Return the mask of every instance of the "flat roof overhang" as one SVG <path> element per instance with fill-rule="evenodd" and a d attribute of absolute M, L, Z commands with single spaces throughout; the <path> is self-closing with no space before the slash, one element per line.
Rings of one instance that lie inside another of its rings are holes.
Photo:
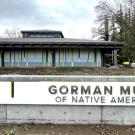
<path fill-rule="evenodd" d="M 101 48 L 108 49 L 106 48 L 113 49 L 122 49 L 123 47 L 123 43 L 114 41 L 105 41 L 93 40 L 77 39 L 60 38 L 0 38 L 0 49 L 4 49 L 7 48 L 11 49 L 18 48 L 24 48 L 22 49 L 29 48 Z"/>
<path fill-rule="evenodd" d="M 3 48 L 8 49 L 6 48 L 10 49 L 25 48 L 23 49 L 28 48 L 42 48 L 40 49 L 45 48 L 95 48 L 110 49 L 122 49 L 123 47 L 123 45 L 121 44 L 115 44 L 117 45 L 111 44 L 97 44 L 81 43 L 76 43 L 78 44 L 72 43 L 59 43 L 61 44 L 57 43 L 48 43 L 50 44 L 42 43 L 0 43 L 0 49 L 5 49 Z"/>

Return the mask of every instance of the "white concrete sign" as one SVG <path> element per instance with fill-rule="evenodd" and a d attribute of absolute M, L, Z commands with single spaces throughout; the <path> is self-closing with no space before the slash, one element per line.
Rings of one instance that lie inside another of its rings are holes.
<path fill-rule="evenodd" d="M 135 104 L 135 82 L 0 82 L 0 104 L 36 104 L 57 105 L 121 105 L 134 106 Z"/>

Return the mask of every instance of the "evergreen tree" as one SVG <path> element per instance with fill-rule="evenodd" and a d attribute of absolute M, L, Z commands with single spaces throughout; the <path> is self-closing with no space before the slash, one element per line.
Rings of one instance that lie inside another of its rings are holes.
<path fill-rule="evenodd" d="M 117 0 L 113 0 L 113 4 L 114 3 L 116 4 L 112 6 L 108 1 L 101 0 L 97 6 L 96 5 L 96 10 L 98 14 L 97 19 L 97 20 L 100 25 L 98 33 L 101 39 L 105 40 L 118 41 L 126 43 L 124 45 L 123 56 L 129 57 L 130 60 L 135 61 L 135 23 L 135 0 L 127 0 L 121 1 Z"/>

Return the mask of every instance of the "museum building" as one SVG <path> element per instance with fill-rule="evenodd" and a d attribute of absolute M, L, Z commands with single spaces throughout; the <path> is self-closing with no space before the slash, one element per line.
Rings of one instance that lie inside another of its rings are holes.
<path fill-rule="evenodd" d="M 107 41 L 85 40 L 87 39 L 76 39 L 64 38 L 64 37 L 61 31 L 47 30 L 31 30 L 27 31 L 21 31 L 23 37 L 19 38 L 0 38 L 0 66 L 3 67 L 101 67 L 105 66 L 106 62 L 105 63 L 105 58 L 108 53 L 112 54 L 115 50 L 121 50 L 123 46 L 123 44 L 119 42 Z"/>

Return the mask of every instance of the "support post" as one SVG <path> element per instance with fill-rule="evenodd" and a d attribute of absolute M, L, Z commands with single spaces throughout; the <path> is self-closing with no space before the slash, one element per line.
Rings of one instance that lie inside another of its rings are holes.
<path fill-rule="evenodd" d="M 118 63 L 117 56 L 117 50 L 114 50 L 114 66 L 116 67 Z"/>
<path fill-rule="evenodd" d="M 114 62 L 114 51 L 112 51 L 112 65 Z"/>
<path fill-rule="evenodd" d="M 52 67 L 55 67 L 56 66 L 55 53 L 55 49 L 52 49 Z"/>
<path fill-rule="evenodd" d="M 1 54 L 1 67 L 4 67 L 4 51 L 2 49 Z"/>

